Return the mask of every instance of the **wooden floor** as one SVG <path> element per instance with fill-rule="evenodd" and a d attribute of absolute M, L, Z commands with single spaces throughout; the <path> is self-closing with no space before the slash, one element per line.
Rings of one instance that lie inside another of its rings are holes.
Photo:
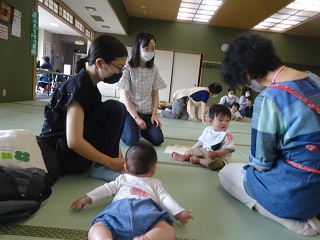
<path fill-rule="evenodd" d="M 218 172 L 207 169 L 187 163 L 181 163 L 171 159 L 170 154 L 165 153 L 166 147 L 172 144 L 191 146 L 195 143 L 205 127 L 201 122 L 167 119 L 159 117 L 162 122 L 165 141 L 161 146 L 155 147 L 158 155 L 159 163 L 155 177 L 161 180 L 169 193 L 184 207 L 193 210 L 194 220 L 184 227 L 177 222 L 173 223 L 177 234 L 177 239 L 192 240 L 209 240 L 213 239 L 222 240 L 287 240 L 306 239 L 306 237 L 299 236 L 287 230 L 280 225 L 259 215 L 256 211 L 251 210 L 230 196 L 221 186 L 218 179 Z M 103 181 L 91 178 L 86 174 L 74 176 L 68 176 L 60 178 L 53 188 L 53 195 L 45 201 L 38 212 L 28 220 L 19 222 L 15 225 L 0 225 L 0 239 L 12 240 L 17 239 L 86 239 L 86 235 L 94 216 L 110 203 L 112 199 L 89 206 L 81 211 L 76 211 L 70 208 L 72 201 L 82 196 L 88 191 L 104 183 Z M 36 135 L 40 133 L 42 127 L 44 106 L 48 100 L 41 100 L 0 104 L 0 129 L 29 129 Z M 247 162 L 250 148 L 250 140 L 251 122 L 249 118 L 242 122 L 231 122 L 229 130 L 233 133 L 236 150 L 233 154 L 233 162 Z M 121 148 L 125 152 L 128 148 L 121 142 Z M 319 235 L 311 239 L 320 239 Z"/>

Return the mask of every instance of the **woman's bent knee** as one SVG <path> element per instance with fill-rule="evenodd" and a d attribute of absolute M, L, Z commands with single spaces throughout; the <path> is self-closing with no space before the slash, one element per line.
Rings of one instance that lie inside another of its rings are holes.
<path fill-rule="evenodd" d="M 163 135 L 155 137 L 149 141 L 151 142 L 154 146 L 160 146 L 164 141 Z"/>
<path fill-rule="evenodd" d="M 121 138 L 124 143 L 128 146 L 132 146 L 137 143 L 139 142 L 139 137 L 135 138 L 136 137 L 130 137 L 130 138 L 122 136 L 122 138 Z"/>

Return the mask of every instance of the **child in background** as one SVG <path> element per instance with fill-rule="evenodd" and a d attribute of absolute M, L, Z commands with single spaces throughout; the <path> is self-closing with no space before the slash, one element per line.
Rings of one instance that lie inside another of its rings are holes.
<path fill-rule="evenodd" d="M 210 126 L 206 127 L 203 132 L 201 136 L 198 138 L 198 142 L 196 144 L 183 154 L 180 154 L 176 152 L 172 152 L 172 158 L 179 161 L 189 161 L 193 164 L 199 164 L 212 170 L 220 169 L 226 164 L 231 161 L 231 154 L 234 150 L 234 146 L 232 134 L 228 130 L 229 125 L 231 118 L 231 114 L 230 110 L 226 105 L 215 104 L 210 107 L 209 112 L 209 121 Z"/>
<path fill-rule="evenodd" d="M 239 111 L 240 106 L 239 103 L 233 103 L 233 104 L 230 110 L 231 114 L 231 120 L 238 121 L 243 121 L 243 118 L 240 112 Z"/>
<path fill-rule="evenodd" d="M 176 235 L 172 226 L 173 221 L 168 212 L 176 219 L 180 221 L 183 225 L 187 223 L 190 218 L 192 219 L 191 210 L 186 210 L 179 206 L 176 202 L 166 191 L 159 180 L 152 178 L 156 170 L 157 158 L 156 152 L 151 145 L 144 143 L 138 143 L 129 148 L 125 156 L 125 163 L 124 168 L 127 173 L 121 175 L 113 181 L 105 184 L 88 193 L 83 197 L 73 202 L 71 206 L 77 209 L 81 209 L 86 205 L 105 199 L 111 196 L 115 195 L 111 204 L 102 211 L 99 215 L 94 218 L 93 222 L 88 234 L 88 239 L 132 239 L 136 240 L 143 239 L 168 239 L 176 240 Z"/>

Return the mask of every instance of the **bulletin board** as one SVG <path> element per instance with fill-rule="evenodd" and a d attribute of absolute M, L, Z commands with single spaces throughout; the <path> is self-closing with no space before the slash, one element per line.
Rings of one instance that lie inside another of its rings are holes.
<path fill-rule="evenodd" d="M 13 18 L 13 12 L 14 8 L 10 5 L 4 2 L 1 2 L 0 15 L 0 20 L 5 21 L 3 22 L 11 23 Z"/>

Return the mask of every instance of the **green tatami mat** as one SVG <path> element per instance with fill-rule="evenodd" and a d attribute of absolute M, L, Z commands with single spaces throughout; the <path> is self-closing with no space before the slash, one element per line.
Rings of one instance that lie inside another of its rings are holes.
<path fill-rule="evenodd" d="M 158 155 L 158 165 L 155 177 L 161 180 L 166 189 L 180 205 L 187 209 L 191 209 L 195 220 L 190 220 L 188 224 L 183 226 L 178 222 L 174 221 L 174 227 L 177 233 L 177 240 L 287 240 L 320 239 L 320 236 L 309 238 L 296 235 L 275 222 L 265 218 L 255 211 L 251 210 L 228 194 L 221 186 L 218 176 L 218 171 L 212 171 L 197 165 L 193 165 L 188 162 L 180 162 L 172 159 L 170 154 L 164 152 L 167 146 L 173 144 L 189 146 L 194 145 L 206 126 L 200 122 L 169 119 L 159 117 L 162 122 L 165 141 L 161 146 L 155 147 Z M 61 177 L 54 186 L 52 195 L 44 202 L 38 212 L 28 219 L 14 223 L 18 225 L 0 225 L 0 239 L 9 240 L 26 240 L 73 239 L 82 240 L 86 239 L 86 234 L 90 227 L 92 219 L 111 202 L 111 198 L 94 205 L 90 205 L 79 211 L 70 208 L 71 203 L 82 196 L 87 192 L 103 184 L 104 181 L 91 178 L 87 174 Z M 30 130 L 35 134 L 40 134 L 43 122 L 43 112 L 46 101 L 27 101 L 5 104 L 0 104 L 0 129 L 11 129 L 24 128 Z M 234 162 L 241 162 L 248 163 L 250 144 L 251 119 L 246 119 L 242 122 L 231 122 L 229 129 L 233 134 L 235 145 L 235 151 L 232 156 Z M 120 140 L 120 145 L 124 154 L 128 147 Z"/>
<path fill-rule="evenodd" d="M 177 239 L 212 240 L 210 239 L 237 240 L 268 240 L 272 239 L 281 240 L 285 240 L 306 239 L 287 230 L 280 225 L 263 217 L 255 211 L 251 210 L 233 198 L 223 190 L 218 181 L 218 173 L 204 168 L 196 168 L 159 164 L 157 170 L 155 177 L 162 180 L 163 184 L 166 189 L 179 204 L 187 209 L 192 209 L 194 220 L 190 220 L 188 224 L 183 226 L 177 221 L 174 222 L 174 227 L 177 233 Z M 86 237 L 81 238 L 81 234 L 84 234 L 89 228 L 93 217 L 106 207 L 110 203 L 112 199 L 110 198 L 94 205 L 90 205 L 79 211 L 69 208 L 72 201 L 82 196 L 88 191 L 104 183 L 103 181 L 90 178 L 85 175 L 79 176 L 69 176 L 61 178 L 53 188 L 53 195 L 47 200 L 43 204 L 38 212 L 28 220 L 19 223 L 26 227 L 19 227 L 15 226 L 6 235 L 0 226 L 1 239 L 26 239 L 25 236 L 32 236 L 36 239 L 74 239 L 73 236 L 79 236 L 75 239 L 86 239 Z M 49 235 L 43 235 L 47 230 Z M 14 238 L 9 234 L 14 234 Z"/>

